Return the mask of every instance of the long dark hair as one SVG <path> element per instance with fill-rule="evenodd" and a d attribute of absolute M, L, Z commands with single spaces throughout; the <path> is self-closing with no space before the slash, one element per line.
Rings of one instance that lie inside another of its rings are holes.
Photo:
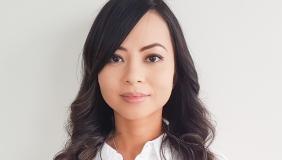
<path fill-rule="evenodd" d="M 170 123 L 168 124 L 163 122 L 163 129 L 167 136 L 162 140 L 161 151 L 164 142 L 168 142 L 169 146 L 177 151 L 177 154 L 184 160 L 213 160 L 216 158 L 209 148 L 214 139 L 215 131 L 213 124 L 211 122 L 210 115 L 198 96 L 200 88 L 197 73 L 180 26 L 177 19 L 167 5 L 161 0 L 111 0 L 106 3 L 97 16 L 93 24 L 85 42 L 83 52 L 83 79 L 77 96 L 70 107 L 71 111 L 68 123 L 67 130 L 70 138 L 66 144 L 64 149 L 55 156 L 54 160 L 90 160 L 94 158 L 105 142 L 110 133 L 114 130 L 113 111 L 106 103 L 101 94 L 98 82 L 98 74 L 111 57 L 114 52 L 121 44 L 136 24 L 145 13 L 150 10 L 155 10 L 164 19 L 168 26 L 174 49 L 175 61 L 176 68 L 174 79 L 174 86 L 171 96 L 164 107 L 162 117 Z"/>

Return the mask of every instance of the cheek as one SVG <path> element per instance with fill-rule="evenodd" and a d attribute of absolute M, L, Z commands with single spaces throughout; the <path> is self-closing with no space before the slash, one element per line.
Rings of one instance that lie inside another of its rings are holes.
<path fill-rule="evenodd" d="M 158 100 L 159 101 L 162 103 L 166 102 L 169 98 L 172 90 L 173 84 L 174 69 L 172 68 L 166 67 L 168 68 L 164 68 L 161 70 L 159 70 L 159 73 L 153 73 L 149 75 L 153 75 L 150 77 L 151 83 L 151 85 Z"/>
<path fill-rule="evenodd" d="M 166 88 L 172 87 L 171 86 L 173 82 L 174 70 L 174 65 L 173 61 L 168 61 L 170 62 L 165 63 L 157 68 L 151 70 L 150 77 L 151 80 L 154 81 L 154 85 Z"/>
<path fill-rule="evenodd" d="M 109 102 L 112 98 L 111 99 L 112 95 L 112 94 L 117 92 L 116 89 L 118 85 L 115 83 L 117 82 L 115 78 L 111 78 L 115 76 L 109 72 L 105 71 L 102 72 L 100 72 L 100 74 L 98 76 L 98 81 L 100 88 L 102 96 L 107 103 L 109 103 Z"/>
<path fill-rule="evenodd" d="M 104 90 L 108 90 L 115 89 L 112 87 L 117 86 L 117 72 L 111 68 L 107 66 L 105 66 L 98 75 L 98 80 L 101 90 L 103 89 Z"/>

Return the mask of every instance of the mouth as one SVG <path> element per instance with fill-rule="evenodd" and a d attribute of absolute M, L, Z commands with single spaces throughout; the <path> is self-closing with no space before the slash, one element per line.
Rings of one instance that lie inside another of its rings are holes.
<path fill-rule="evenodd" d="M 149 94 L 139 93 L 134 93 L 130 92 L 132 93 L 125 93 L 121 95 L 122 99 L 128 103 L 139 103 L 144 101 L 150 96 Z"/>
<path fill-rule="evenodd" d="M 149 95 L 145 96 L 122 96 L 123 100 L 124 100 L 129 103 L 137 103 L 145 101 L 145 100 Z"/>

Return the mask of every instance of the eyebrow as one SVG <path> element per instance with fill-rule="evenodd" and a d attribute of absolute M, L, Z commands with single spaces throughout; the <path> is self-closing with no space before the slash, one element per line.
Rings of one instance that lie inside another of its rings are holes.
<path fill-rule="evenodd" d="M 154 43 L 147 45 L 141 48 L 140 51 L 141 52 L 142 52 L 151 48 L 159 46 L 160 47 L 166 50 L 167 52 L 167 49 L 162 45 L 158 43 Z M 117 49 L 119 50 L 128 51 L 125 47 L 121 46 Z"/>

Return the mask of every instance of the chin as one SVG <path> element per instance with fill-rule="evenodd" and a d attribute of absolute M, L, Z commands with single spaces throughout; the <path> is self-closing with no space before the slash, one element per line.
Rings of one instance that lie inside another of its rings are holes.
<path fill-rule="evenodd" d="M 134 111 L 119 113 L 121 117 L 122 116 L 124 119 L 131 120 L 136 120 L 148 118 L 150 116 L 154 116 L 152 115 L 158 116 L 162 114 L 153 114 L 158 112 L 156 111 L 161 111 L 159 110 L 155 110 L 147 111 L 149 110 L 145 111 L 147 110 L 143 111 L 145 110 L 139 110 L 135 112 Z"/>
<path fill-rule="evenodd" d="M 135 120 L 142 119 L 146 117 L 147 117 L 147 115 L 139 114 L 129 114 L 122 116 L 122 117 L 128 120 Z"/>

